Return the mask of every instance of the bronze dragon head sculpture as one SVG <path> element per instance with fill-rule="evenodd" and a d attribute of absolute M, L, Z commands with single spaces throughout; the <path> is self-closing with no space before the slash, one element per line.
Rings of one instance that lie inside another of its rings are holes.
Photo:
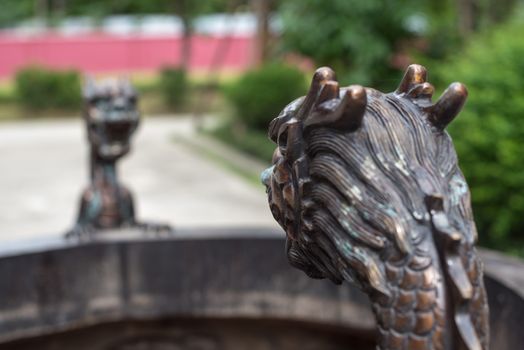
<path fill-rule="evenodd" d="M 83 117 L 85 122 L 90 150 L 90 183 L 87 189 L 82 194 L 79 213 L 74 227 L 66 233 L 66 237 L 83 237 L 92 238 L 94 233 L 106 230 L 135 227 L 145 231 L 152 231 L 156 233 L 171 232 L 171 226 L 160 224 L 138 222 L 135 217 L 135 208 L 132 193 L 118 180 L 116 162 L 130 151 L 130 141 L 139 124 L 140 115 L 137 104 L 137 94 L 129 81 L 121 79 L 106 80 L 98 83 L 88 78 L 83 89 L 84 104 Z"/>
<path fill-rule="evenodd" d="M 132 135 L 138 127 L 140 114 L 137 107 L 137 96 L 136 92 L 130 83 L 125 80 L 108 80 L 97 84 L 92 79 L 88 78 L 84 87 L 84 110 L 83 115 L 86 123 L 89 142 L 94 152 L 102 159 L 114 160 L 121 157 L 129 152 L 130 148 L 130 140 Z"/>
<path fill-rule="evenodd" d="M 426 69 L 412 64 L 407 70 L 397 90 L 386 94 L 356 85 L 340 88 L 333 71 L 328 68 L 320 68 L 315 72 L 308 95 L 291 102 L 270 124 L 269 136 L 277 145 L 273 158 L 273 166 L 262 174 L 273 216 L 287 233 L 287 255 L 291 264 L 314 278 L 328 278 L 336 283 L 353 282 L 369 295 L 377 321 L 379 349 L 453 349 L 488 350 L 488 312 L 481 265 L 475 250 L 477 235 L 470 204 L 470 194 L 449 135 L 444 129 L 458 114 L 468 96 L 465 86 L 459 83 L 452 83 L 436 103 L 432 102 L 433 86 L 426 81 Z"/>

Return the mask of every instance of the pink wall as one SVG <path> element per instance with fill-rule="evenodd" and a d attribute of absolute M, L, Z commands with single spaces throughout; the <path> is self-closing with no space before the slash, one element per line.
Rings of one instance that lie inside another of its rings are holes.
<path fill-rule="evenodd" d="M 87 73 L 146 71 L 155 70 L 166 64 L 175 65 L 180 62 L 180 55 L 181 41 L 180 37 L 156 36 L 115 36 L 107 34 L 97 34 L 69 37 L 49 34 L 33 37 L 23 38 L 4 34 L 0 34 L 0 78 L 6 78 L 11 76 L 21 67 L 31 64 L 38 64 L 58 68 L 75 68 Z M 244 37 L 235 37 L 230 39 L 229 50 L 223 61 L 222 68 L 230 70 L 243 70 L 249 67 L 252 60 L 252 38 Z M 204 70 L 210 67 L 216 49 L 226 39 L 207 36 L 193 36 L 192 41 L 192 54 L 190 66 L 194 70 Z"/>

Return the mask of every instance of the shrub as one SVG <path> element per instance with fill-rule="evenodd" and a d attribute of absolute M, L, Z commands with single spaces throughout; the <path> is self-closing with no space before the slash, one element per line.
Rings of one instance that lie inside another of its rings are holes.
<path fill-rule="evenodd" d="M 225 96 L 233 107 L 236 118 L 244 123 L 247 127 L 264 131 L 267 131 L 268 123 L 281 111 L 283 107 L 294 99 L 304 94 L 306 90 L 306 84 L 304 74 L 297 69 L 289 66 L 278 64 L 271 64 L 246 73 L 239 79 L 225 88 Z"/>
<path fill-rule="evenodd" d="M 160 84 L 161 93 L 167 106 L 179 110 L 183 109 L 187 101 L 189 85 L 186 72 L 183 68 L 164 67 L 161 71 Z"/>
<path fill-rule="evenodd" d="M 80 75 L 77 71 L 55 71 L 40 67 L 33 66 L 22 69 L 18 71 L 15 78 L 16 92 L 17 99 L 23 107 L 33 110 L 42 109 L 74 109 L 79 107 L 81 102 Z"/>
<path fill-rule="evenodd" d="M 440 71 L 438 79 L 442 81 L 460 80 L 468 86 L 469 97 L 462 113 L 450 126 L 449 130 L 454 140 L 462 168 L 472 191 L 472 202 L 481 243 L 494 248 L 516 251 L 520 244 L 520 252 L 523 253 L 524 233 L 524 62 L 524 41 L 521 36 L 524 31 L 524 21 L 508 23 L 494 32 L 487 33 L 473 40 L 463 53 Z"/>

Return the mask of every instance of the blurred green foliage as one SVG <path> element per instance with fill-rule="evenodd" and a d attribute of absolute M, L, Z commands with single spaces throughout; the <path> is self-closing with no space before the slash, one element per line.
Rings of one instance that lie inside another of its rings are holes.
<path fill-rule="evenodd" d="M 64 0 L 60 1 L 42 0 L 5 0 L 1 2 L 2 8 L 0 12 L 0 27 L 14 24 L 18 21 L 33 17 L 45 16 L 46 20 L 51 23 L 59 19 L 64 16 L 91 16 L 97 18 L 102 18 L 109 15 L 122 14 L 165 14 L 174 13 L 184 16 L 192 17 L 196 14 L 218 12 L 225 12 L 232 1 L 233 0 L 200 0 L 196 1 L 190 0 L 120 0 L 116 1 L 100 0 Z M 234 0 L 235 6 L 248 4 L 248 0 Z"/>
<path fill-rule="evenodd" d="M 472 192 L 472 202 L 481 242 L 488 247 L 524 253 L 524 143 L 524 54 L 524 21 L 520 19 L 506 24 L 495 30 L 480 35 L 472 40 L 463 52 L 451 58 L 448 63 L 438 63 L 432 73 L 437 73 L 438 80 L 450 82 L 458 79 L 468 85 L 469 97 L 462 114 L 449 126 L 460 160 L 460 165 L 466 177 Z"/>
<path fill-rule="evenodd" d="M 426 1 L 404 0 L 287 0 L 281 2 L 279 9 L 283 22 L 283 50 L 298 52 L 314 60 L 317 66 L 330 66 L 337 72 L 340 81 L 346 84 L 360 84 L 374 87 L 384 91 L 393 90 L 396 86 L 399 74 L 413 60 L 413 56 L 421 55 L 435 59 L 444 59 L 450 54 L 459 50 L 472 33 L 486 29 L 504 20 L 513 12 L 516 0 L 474 0 L 469 2 L 452 0 L 430 0 Z M 465 18 L 471 18 L 466 26 Z"/>
<path fill-rule="evenodd" d="M 266 131 L 270 121 L 277 116 L 280 111 L 289 103 L 306 92 L 306 80 L 304 74 L 296 68 L 286 65 L 276 63 L 272 63 L 248 72 L 243 75 L 236 81 L 228 85 L 224 89 L 225 97 L 230 103 L 234 110 L 234 115 L 237 121 L 241 122 L 246 126 L 252 129 Z"/>
<path fill-rule="evenodd" d="M 411 50 L 411 53 L 420 55 L 424 58 L 439 59 L 444 59 L 458 50 L 461 50 L 468 42 L 475 33 L 485 31 L 505 21 L 512 16 L 515 10 L 518 0 L 476 0 L 470 1 L 458 0 L 431 0 L 429 1 L 421 2 L 419 10 L 427 22 L 427 27 L 423 36 L 425 42 L 423 49 L 418 52 Z M 465 19 L 469 17 L 469 21 Z"/>
<path fill-rule="evenodd" d="M 6 0 L 1 2 L 2 9 L 0 12 L 0 27 L 14 24 L 17 21 L 30 17 L 34 15 L 34 8 L 35 2 L 30 0 L 26 0 L 10 1 Z"/>
<path fill-rule="evenodd" d="M 275 146 L 267 137 L 267 129 L 271 120 L 276 117 L 285 106 L 295 99 L 305 94 L 307 87 L 306 79 L 303 72 L 294 67 L 279 63 L 272 63 L 248 72 L 235 81 L 226 85 L 223 89 L 226 100 L 232 108 L 234 118 L 212 131 L 212 135 L 224 142 L 248 154 L 270 163 Z"/>
<path fill-rule="evenodd" d="M 186 104 L 189 93 L 190 86 L 188 80 L 186 71 L 182 68 L 170 67 L 161 68 L 159 85 L 165 104 L 175 110 L 183 110 Z"/>
<path fill-rule="evenodd" d="M 226 6 L 228 0 L 201 0 L 197 1 L 187 0 L 123 0 L 116 1 L 98 0 L 76 0 L 67 4 L 66 9 L 69 14 L 77 15 L 86 14 L 98 15 L 125 14 L 167 13 L 172 12 L 176 12 L 181 5 L 191 13 L 203 13 L 223 10 Z"/>
<path fill-rule="evenodd" d="M 283 37 L 285 49 L 299 52 L 314 59 L 317 65 L 326 65 L 335 69 L 341 81 L 369 85 L 386 90 L 395 87 L 396 69 L 392 67 L 390 62 L 396 46 L 400 41 L 413 37 L 414 33 L 409 30 L 405 20 L 420 8 L 415 0 L 397 0 L 393 1 L 375 0 L 332 0 L 328 2 L 321 0 L 289 0 L 282 2 L 280 9 L 284 27 Z"/>
<path fill-rule="evenodd" d="M 22 69 L 17 72 L 15 79 L 15 86 L 16 96 L 19 102 L 23 107 L 31 110 L 46 109 L 75 109 L 80 107 L 81 103 L 81 89 L 80 74 L 76 71 L 55 71 L 41 67 L 33 66 Z"/>

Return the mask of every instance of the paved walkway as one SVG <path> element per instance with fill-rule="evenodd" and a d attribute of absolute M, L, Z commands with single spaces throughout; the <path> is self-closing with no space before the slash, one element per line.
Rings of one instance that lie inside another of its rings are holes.
<path fill-rule="evenodd" d="M 182 142 L 172 142 L 177 139 L 193 139 L 195 135 L 190 118 L 157 118 L 145 118 L 132 143 L 132 152 L 120 162 L 120 174 L 123 182 L 134 192 L 138 219 L 169 222 L 177 227 L 255 226 L 276 227 L 268 209 L 263 188 L 257 187 L 200 155 Z M 76 216 L 80 193 L 87 183 L 87 147 L 83 125 L 79 119 L 4 123 L 0 125 L 0 241 L 6 241 L 59 235 L 72 225 Z"/>

